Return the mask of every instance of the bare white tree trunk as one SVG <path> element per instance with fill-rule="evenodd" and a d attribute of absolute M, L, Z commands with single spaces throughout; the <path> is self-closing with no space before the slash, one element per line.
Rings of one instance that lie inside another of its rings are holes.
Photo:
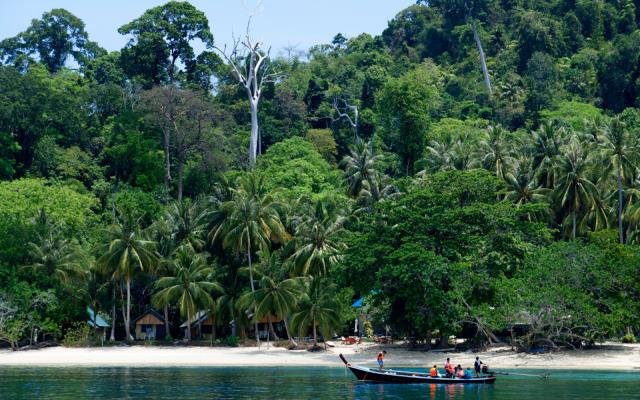
<path fill-rule="evenodd" d="M 471 23 L 473 34 L 474 39 L 479 52 L 482 70 L 483 71 L 485 86 L 490 96 L 492 93 L 492 89 L 489 75 L 488 70 L 486 63 L 485 54 L 483 50 L 482 44 L 478 33 L 476 21 L 474 19 Z"/>
<path fill-rule="evenodd" d="M 258 137 L 259 133 L 258 114 L 258 105 L 259 99 L 254 100 L 250 97 L 249 102 L 250 100 L 251 126 L 251 133 L 249 151 L 249 162 L 251 166 L 255 166 L 257 156 L 258 148 Z"/>
<path fill-rule="evenodd" d="M 251 135 L 249 149 L 249 163 L 251 167 L 255 166 L 258 149 L 258 136 L 259 132 L 258 111 L 258 107 L 264 84 L 276 82 L 280 75 L 279 73 L 271 73 L 269 70 L 269 50 L 263 51 L 261 42 L 254 42 L 250 34 L 250 29 L 251 17 L 249 19 L 243 40 L 234 38 L 234 43 L 231 50 L 228 54 L 225 47 L 223 50 L 215 46 L 213 47 L 220 52 L 232 68 L 238 81 L 246 90 L 250 105 L 251 121 Z"/>

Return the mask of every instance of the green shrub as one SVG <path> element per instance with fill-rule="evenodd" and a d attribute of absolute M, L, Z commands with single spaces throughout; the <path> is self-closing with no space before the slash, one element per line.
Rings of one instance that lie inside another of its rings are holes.
<path fill-rule="evenodd" d="M 92 344 L 92 329 L 87 323 L 83 322 L 76 322 L 65 332 L 65 336 L 63 341 L 63 345 L 67 347 L 86 347 Z"/>
<path fill-rule="evenodd" d="M 232 347 L 238 347 L 238 346 L 240 339 L 238 336 L 229 336 L 224 340 L 224 344 L 227 346 Z"/>
<path fill-rule="evenodd" d="M 623 336 L 622 341 L 624 343 L 636 343 L 636 338 L 632 333 L 628 333 Z"/>

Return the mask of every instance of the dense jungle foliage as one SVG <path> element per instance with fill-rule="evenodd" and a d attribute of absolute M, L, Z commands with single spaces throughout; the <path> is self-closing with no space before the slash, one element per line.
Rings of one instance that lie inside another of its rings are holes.
<path fill-rule="evenodd" d="M 303 55 L 266 58 L 257 71 L 262 77 L 257 117 L 259 136 L 255 166 L 248 155 L 252 124 L 248 92 L 233 66 L 251 68 L 251 57 L 224 56 L 209 29 L 216 21 L 186 2 L 168 2 L 117 29 L 130 40 L 120 51 L 108 52 L 92 41 L 81 20 L 62 8 L 44 13 L 20 34 L 0 42 L 0 338 L 13 347 L 75 335 L 89 305 L 114 326 L 106 337 L 129 340 L 131 320 L 151 305 L 168 317 L 170 335 L 181 338 L 180 324 L 201 309 L 213 313 L 222 335 L 230 335 L 229 322 L 234 321 L 240 337 L 250 337 L 254 322 L 268 314 L 286 318 L 289 337 L 308 335 L 316 326 L 325 337 L 350 333 L 356 312 L 350 304 L 363 295 L 375 326 L 389 327 L 394 336 L 444 345 L 450 335 L 472 339 L 477 345 L 507 340 L 520 348 L 586 346 L 607 338 L 634 340 L 640 324 L 640 0 L 435 0 L 421 1 L 392 17 L 383 33 L 347 38 L 338 33 L 331 43 L 316 45 Z"/>

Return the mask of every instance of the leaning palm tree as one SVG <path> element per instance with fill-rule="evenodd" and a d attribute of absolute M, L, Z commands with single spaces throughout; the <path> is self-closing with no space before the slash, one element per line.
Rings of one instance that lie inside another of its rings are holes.
<path fill-rule="evenodd" d="M 575 240 L 577 227 L 577 214 L 582 210 L 591 208 L 598 193 L 595 184 L 589 178 L 588 174 L 590 166 L 590 160 L 584 153 L 582 147 L 576 138 L 573 138 L 568 145 L 563 148 L 563 153 L 557 159 L 555 167 L 555 173 L 558 178 L 554 189 L 552 195 L 558 202 L 560 206 L 568 210 L 571 226 L 571 237 Z"/>
<path fill-rule="evenodd" d="M 504 179 L 504 177 L 513 162 L 513 158 L 510 151 L 507 138 L 507 131 L 499 125 L 495 126 L 489 126 L 487 129 L 487 135 L 480 143 L 480 156 L 482 164 L 486 169 L 493 171 L 498 178 Z"/>
<path fill-rule="evenodd" d="M 137 222 L 128 214 L 121 214 L 117 220 L 108 231 L 110 239 L 108 243 L 98 250 L 100 256 L 96 263 L 99 270 L 103 273 L 111 275 L 112 279 L 124 280 L 126 285 L 127 299 L 125 316 L 125 330 L 127 340 L 133 340 L 130 333 L 131 289 L 131 283 L 135 273 L 150 272 L 158 265 L 158 256 L 155 250 L 155 242 L 145 239 L 137 226 Z"/>
<path fill-rule="evenodd" d="M 382 161 L 382 155 L 376 154 L 372 141 L 366 142 L 358 138 L 355 143 L 350 149 L 350 153 L 343 158 L 342 163 L 345 169 L 345 177 L 349 185 L 349 195 L 356 196 L 359 194 L 364 182 L 368 181 L 373 174 L 377 171 Z"/>
<path fill-rule="evenodd" d="M 168 275 L 161 278 L 156 282 L 155 287 L 157 291 L 153 296 L 153 303 L 160 307 L 177 302 L 182 317 L 186 318 L 187 322 L 186 340 L 191 340 L 191 326 L 192 318 L 198 310 L 214 308 L 214 301 L 211 292 L 221 290 L 220 285 L 212 280 L 214 270 L 207 262 L 202 253 L 196 253 L 189 244 L 185 244 L 176 250 L 171 265 L 172 267 Z"/>
<path fill-rule="evenodd" d="M 623 216 L 624 204 L 623 181 L 628 181 L 632 179 L 637 167 L 638 152 L 640 151 L 640 147 L 635 139 L 630 136 L 624 123 L 616 117 L 604 126 L 602 140 L 600 144 L 602 149 L 601 155 L 606 167 L 605 177 L 615 175 L 618 201 L 617 207 L 618 227 L 619 239 L 620 243 L 624 243 Z"/>
<path fill-rule="evenodd" d="M 340 327 L 341 323 L 338 311 L 338 306 L 332 296 L 331 291 L 327 290 L 325 278 L 317 277 L 312 277 L 307 280 L 305 293 L 302 297 L 299 307 L 299 311 L 293 314 L 291 322 L 293 329 L 301 336 L 305 335 L 311 327 L 312 331 L 314 348 L 318 342 L 317 337 L 318 329 L 325 338 L 330 337 L 332 332 Z"/>
<path fill-rule="evenodd" d="M 80 278 L 88 272 L 83 266 L 83 262 L 86 258 L 76 243 L 70 240 L 64 238 L 58 228 L 47 229 L 43 235 L 39 235 L 37 242 L 30 242 L 28 245 L 29 253 L 32 263 L 26 267 L 36 272 L 41 272 L 52 278 L 63 286 L 68 284 L 75 278 Z"/>
<path fill-rule="evenodd" d="M 209 236 L 212 242 L 221 240 L 223 247 L 230 249 L 237 254 L 245 254 L 247 258 L 249 269 L 251 292 L 255 294 L 255 287 L 252 260 L 252 254 L 256 251 L 269 249 L 272 241 L 281 242 L 288 238 L 279 214 L 279 205 L 273 198 L 272 194 L 264 190 L 264 179 L 255 172 L 251 172 L 239 177 L 236 186 L 232 191 L 232 199 L 222 203 L 218 212 L 220 222 L 210 231 Z M 256 339 L 259 343 L 257 320 L 255 324 Z M 254 314 L 257 314 L 257 305 L 254 301 Z"/>
<path fill-rule="evenodd" d="M 340 240 L 343 235 L 345 219 L 338 210 L 329 208 L 325 201 L 320 200 L 315 203 L 312 211 L 305 215 L 296 228 L 294 241 L 295 251 L 290 258 L 292 262 L 294 275 L 298 276 L 317 275 L 326 275 L 329 271 L 331 266 L 339 261 L 344 245 Z"/>

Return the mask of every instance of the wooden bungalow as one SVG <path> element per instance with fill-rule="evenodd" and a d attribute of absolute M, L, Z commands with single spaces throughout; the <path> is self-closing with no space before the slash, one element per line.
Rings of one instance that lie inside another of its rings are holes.
<path fill-rule="evenodd" d="M 275 316 L 270 313 L 258 320 L 258 327 L 259 335 L 260 339 L 267 339 L 269 332 L 269 322 L 271 323 L 276 334 L 280 338 L 286 338 L 286 332 L 285 332 L 283 319 L 281 317 Z M 274 340 L 274 336 L 269 339 Z"/>
<path fill-rule="evenodd" d="M 153 308 L 149 308 L 142 314 L 133 321 L 135 324 L 135 336 L 137 340 L 164 340 L 166 333 L 164 317 Z"/>
<path fill-rule="evenodd" d="M 206 340 L 215 339 L 215 315 L 211 315 L 209 312 L 203 311 L 198 311 L 191 319 L 191 339 L 208 339 Z M 186 321 L 181 324 L 180 328 L 183 333 L 183 337 L 186 337 L 187 327 L 188 325 Z"/>

